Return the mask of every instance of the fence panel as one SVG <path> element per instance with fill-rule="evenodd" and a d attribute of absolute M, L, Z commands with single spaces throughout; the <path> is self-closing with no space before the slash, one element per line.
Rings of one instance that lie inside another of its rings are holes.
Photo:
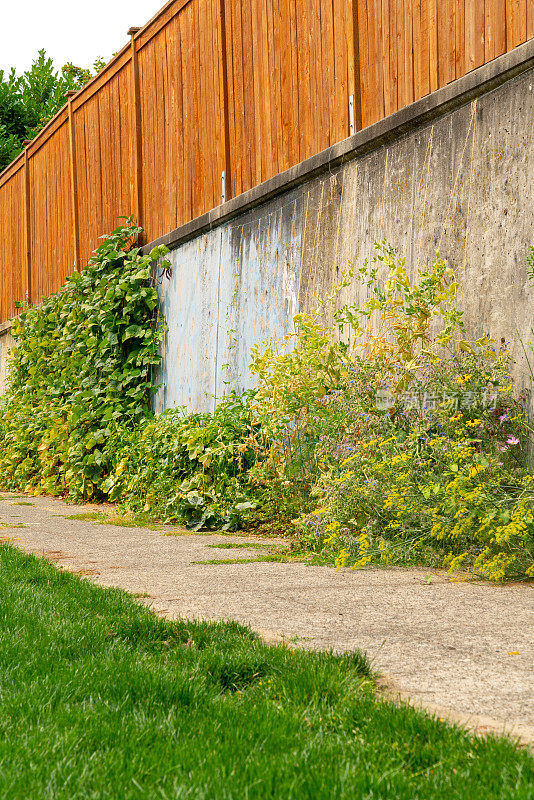
<path fill-rule="evenodd" d="M 77 186 L 78 219 L 80 250 L 79 256 L 81 267 L 85 264 L 98 243 L 98 237 L 121 224 L 120 218 L 133 212 L 132 185 L 132 155 L 131 136 L 129 62 L 122 67 L 111 75 L 98 90 L 85 97 L 82 93 L 73 100 L 74 157 Z"/>
<path fill-rule="evenodd" d="M 197 0 L 183 5 L 158 34 L 144 41 L 140 39 L 138 55 L 141 109 L 141 131 L 143 178 L 142 183 L 142 218 L 148 240 L 155 238 L 220 204 L 222 195 L 222 174 L 225 169 L 224 144 L 224 118 L 220 65 L 221 57 L 219 0 Z"/>
<path fill-rule="evenodd" d="M 230 0 L 225 3 L 226 53 L 228 68 L 228 105 L 232 196 L 239 194 L 348 136 L 350 132 L 349 95 L 356 96 L 354 58 L 354 12 L 352 0 Z"/>
<path fill-rule="evenodd" d="M 469 0 L 358 0 L 362 117 L 363 126 L 368 125 L 462 76 L 532 37 L 534 29 L 534 4 L 528 0 L 486 0 L 480 3 Z"/>
<path fill-rule="evenodd" d="M 68 118 L 64 109 L 56 119 L 47 137 L 28 147 L 29 180 L 31 189 L 30 196 L 30 216 L 31 302 L 36 303 L 60 287 L 68 275 L 72 273 L 74 265 L 74 250 L 72 238 L 71 191 Z"/>
<path fill-rule="evenodd" d="M 22 158 L 7 170 L 0 182 L 0 252 L 0 322 L 8 319 L 14 315 L 16 311 L 14 304 L 16 300 L 23 300 L 26 291 L 25 258 L 25 174 L 24 159 Z"/>

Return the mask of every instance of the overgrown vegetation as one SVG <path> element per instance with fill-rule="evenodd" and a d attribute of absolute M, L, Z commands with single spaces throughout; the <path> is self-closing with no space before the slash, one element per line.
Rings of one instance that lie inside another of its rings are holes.
<path fill-rule="evenodd" d="M 0 466 L 4 483 L 30 491 L 84 497 L 101 494 L 101 488 L 113 465 L 113 457 L 108 446 L 109 439 L 118 428 L 128 431 L 151 417 L 151 398 L 154 390 L 153 371 L 159 364 L 157 348 L 163 330 L 157 319 L 157 291 L 151 284 L 151 261 L 164 253 L 158 248 L 149 256 L 141 256 L 138 248 L 131 245 L 140 229 L 129 224 L 118 229 L 104 241 L 84 271 L 69 278 L 64 288 L 35 308 L 26 308 L 16 320 L 12 331 L 17 343 L 11 362 L 9 392 L 0 424 L 3 449 Z"/>
<path fill-rule="evenodd" d="M 403 261 L 386 243 L 377 246 L 375 259 L 354 274 L 348 272 L 335 292 L 316 312 L 298 315 L 288 343 L 266 343 L 254 349 L 251 367 L 258 389 L 222 400 L 214 413 L 188 414 L 182 409 L 154 417 L 150 403 L 160 359 L 158 348 L 165 324 L 157 319 L 157 294 L 151 278 L 151 262 L 165 257 L 164 247 L 143 258 L 132 244 L 139 230 L 129 223 L 106 238 L 83 273 L 72 277 L 65 288 L 36 309 L 25 309 L 13 331 L 17 342 L 0 429 L 0 468 L 5 488 L 118 501 L 132 511 L 195 528 L 234 529 L 262 524 L 294 535 L 298 545 L 337 565 L 427 563 L 465 569 L 493 581 L 534 575 L 534 479 L 527 467 L 526 451 L 531 432 L 524 397 L 518 394 L 510 376 L 512 364 L 507 346 L 484 336 L 472 342 L 465 338 L 454 273 L 439 256 L 412 280 Z M 341 302 L 347 291 L 362 285 L 368 300 L 361 304 Z M 534 269 L 534 249 L 529 257 L 529 269 Z"/>
<path fill-rule="evenodd" d="M 154 417 L 151 405 L 160 358 L 157 347 L 164 332 L 164 322 L 157 317 L 157 293 L 151 277 L 151 264 L 165 256 L 166 248 L 157 248 L 144 257 L 133 244 L 140 229 L 129 223 L 106 237 L 83 272 L 74 274 L 63 289 L 36 308 L 25 308 L 11 329 L 17 344 L 11 361 L 9 389 L 0 422 L 0 474 L 6 488 L 21 488 L 28 492 L 123 501 L 132 511 L 150 511 L 169 522 L 179 521 L 197 529 L 203 526 L 237 528 L 266 492 L 260 480 L 252 476 L 252 467 L 263 458 L 258 439 L 260 432 L 245 398 L 227 397 L 214 414 L 185 414 L 178 412 Z"/>
<path fill-rule="evenodd" d="M 46 54 L 44 50 L 40 50 L 30 69 L 18 77 L 13 68 L 7 75 L 0 69 L 0 171 L 6 167 L 23 149 L 22 141 L 33 139 L 36 135 L 66 103 L 65 91 L 81 89 L 106 63 L 100 59 L 95 62 L 92 70 L 78 67 L 69 62 L 56 72 L 52 60 Z"/>
<path fill-rule="evenodd" d="M 281 445 L 289 439 L 294 446 L 280 448 L 279 469 L 286 474 L 305 447 L 316 507 L 300 519 L 303 543 L 319 552 L 330 553 L 337 566 L 402 563 L 444 563 L 453 568 L 465 567 L 491 580 L 534 575 L 534 479 L 527 468 L 525 451 L 530 432 L 522 396 L 514 396 L 510 357 L 504 342 L 498 347 L 486 336 L 472 342 L 464 339 L 462 316 L 455 302 L 457 287 L 453 272 L 439 257 L 411 282 L 404 263 L 392 248 L 382 243 L 372 264 L 362 267 L 357 276 L 370 298 L 361 305 L 342 306 L 329 326 L 323 323 L 325 309 L 296 319 L 293 350 L 287 355 L 272 346 L 256 350 L 253 369 L 259 378 L 258 411 Z"/>
<path fill-rule="evenodd" d="M 490 800 L 527 800 L 534 779 L 532 757 L 505 739 L 477 738 L 404 705 L 385 702 L 378 697 L 367 660 L 357 652 L 341 656 L 266 646 L 255 634 L 233 622 L 214 623 L 162 620 L 121 590 L 105 590 L 5 544 L 0 549 L 0 795 L 11 800 L 55 800 L 165 798 L 324 800 L 360 797 L 393 798 L 399 800 L 484 797 Z"/>

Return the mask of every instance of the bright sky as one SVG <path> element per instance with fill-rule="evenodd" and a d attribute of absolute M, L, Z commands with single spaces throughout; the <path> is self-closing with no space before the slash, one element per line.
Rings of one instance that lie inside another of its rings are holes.
<path fill-rule="evenodd" d="M 165 0 L 57 0 L 11 0 L 2 4 L 2 34 L 0 38 L 0 69 L 7 70 L 13 65 L 19 74 L 28 68 L 40 49 L 45 48 L 57 68 L 70 61 L 79 66 L 90 67 L 97 57 L 102 57 L 107 61 L 128 42 L 127 29 L 133 26 L 141 27 L 165 4 Z"/>

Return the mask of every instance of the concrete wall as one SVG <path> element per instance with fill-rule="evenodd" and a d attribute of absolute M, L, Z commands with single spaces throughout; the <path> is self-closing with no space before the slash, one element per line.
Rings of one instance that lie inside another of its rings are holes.
<path fill-rule="evenodd" d="M 350 261 L 357 267 L 373 254 L 373 242 L 386 239 L 405 256 L 411 273 L 426 265 L 437 247 L 457 272 L 461 288 L 460 299 L 470 333 L 509 339 L 518 358 L 516 377 L 525 384 L 527 371 L 515 331 L 529 339 L 534 307 L 523 261 L 534 239 L 534 41 L 524 47 L 520 70 L 517 53 L 503 57 L 439 92 L 380 123 L 348 140 L 340 156 L 339 146 L 278 180 L 257 188 L 247 210 L 246 198 L 226 204 L 209 217 L 163 238 L 171 247 L 172 277 L 161 284 L 162 305 L 169 327 L 164 346 L 163 385 L 157 397 L 157 410 L 182 405 L 198 410 L 210 408 L 230 388 L 241 390 L 250 385 L 248 366 L 252 346 L 269 336 L 283 338 L 296 311 L 308 309 L 331 290 Z M 358 293 L 355 289 L 345 291 L 341 302 L 354 301 Z"/>

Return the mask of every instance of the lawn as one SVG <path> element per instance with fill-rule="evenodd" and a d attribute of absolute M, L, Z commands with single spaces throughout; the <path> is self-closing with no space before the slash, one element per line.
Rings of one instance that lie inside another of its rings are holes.
<path fill-rule="evenodd" d="M 398 800 L 472 798 L 531 798 L 534 774 L 532 757 L 503 739 L 478 739 L 410 708 L 377 699 L 368 661 L 359 654 L 339 656 L 266 646 L 248 630 L 234 623 L 166 622 L 123 591 L 103 589 L 3 544 L 0 548 L 0 797 L 12 800 L 51 800 L 151 798 L 209 800 L 387 798 Z"/>

